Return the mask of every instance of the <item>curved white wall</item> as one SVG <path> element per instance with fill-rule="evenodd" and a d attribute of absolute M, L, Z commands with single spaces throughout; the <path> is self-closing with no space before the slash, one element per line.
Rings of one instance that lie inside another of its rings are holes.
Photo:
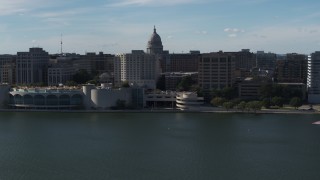
<path fill-rule="evenodd" d="M 130 104 L 132 99 L 131 89 L 129 88 L 124 88 L 120 89 L 92 89 L 91 92 L 91 99 L 94 107 L 100 109 L 106 109 L 116 105 L 117 100 L 122 100 L 126 101 L 127 104 Z"/>

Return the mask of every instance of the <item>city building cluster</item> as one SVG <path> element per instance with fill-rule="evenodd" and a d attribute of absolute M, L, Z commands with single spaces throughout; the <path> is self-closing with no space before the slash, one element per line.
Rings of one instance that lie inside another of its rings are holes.
<path fill-rule="evenodd" d="M 50 54 L 43 49 L 34 47 L 27 52 L 19 52 L 15 55 L 0 55 L 0 97 L 2 108 L 49 109 L 97 109 L 146 108 L 167 107 L 185 109 L 195 108 L 211 100 L 216 92 L 232 88 L 236 93 L 235 98 L 246 99 L 258 99 L 267 94 L 266 87 L 279 86 L 290 87 L 290 90 L 299 91 L 298 96 L 305 102 L 312 104 L 320 103 L 320 50 L 309 55 L 293 53 L 281 55 L 269 52 L 259 51 L 255 53 L 246 48 L 238 52 L 225 52 L 221 51 L 208 53 L 201 53 L 197 50 L 192 50 L 188 53 L 171 53 L 163 48 L 161 38 L 155 28 L 147 45 L 146 52 L 142 50 L 134 50 L 130 53 L 119 54 L 89 53 L 82 55 L 70 53 Z"/>

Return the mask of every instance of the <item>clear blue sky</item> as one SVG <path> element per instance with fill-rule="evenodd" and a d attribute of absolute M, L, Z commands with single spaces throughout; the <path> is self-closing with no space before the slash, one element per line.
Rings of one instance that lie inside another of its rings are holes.
<path fill-rule="evenodd" d="M 0 0 L 0 54 L 14 54 L 18 51 L 28 51 L 28 47 L 41 47 L 50 53 L 58 53 L 60 49 L 60 34 L 63 34 L 64 52 L 74 52 L 82 54 L 86 52 L 96 52 L 101 51 L 112 54 L 129 52 L 133 49 L 146 49 L 146 45 L 155 25 L 164 45 L 164 49 L 177 53 L 186 52 L 190 50 L 198 50 L 202 52 L 225 51 L 236 51 L 247 48 L 254 52 L 258 50 L 279 53 L 289 53 L 293 52 L 309 54 L 320 49 L 320 1 L 316 0 L 89 0 Z"/>

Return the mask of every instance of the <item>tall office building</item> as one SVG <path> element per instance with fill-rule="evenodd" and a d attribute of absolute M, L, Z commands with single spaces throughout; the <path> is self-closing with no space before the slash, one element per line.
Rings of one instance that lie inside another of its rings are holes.
<path fill-rule="evenodd" d="M 73 66 L 73 55 L 71 54 L 64 54 L 64 55 L 56 57 L 50 59 L 48 70 L 48 85 L 51 86 L 55 86 L 60 84 L 64 84 L 69 81 L 72 81 L 73 76 L 76 72 L 74 67 Z"/>
<path fill-rule="evenodd" d="M 12 55 L 0 55 L 0 83 L 16 84 L 15 83 L 15 66 L 16 56 Z"/>
<path fill-rule="evenodd" d="M 95 72 L 99 74 L 106 73 L 113 74 L 114 66 L 113 68 L 114 59 L 114 55 L 109 54 L 105 54 L 102 52 L 100 52 L 97 54 L 93 52 L 94 53 L 86 53 L 86 55 L 82 58 L 86 59 L 86 61 L 90 62 L 90 65 L 91 69 L 89 73 L 91 72 Z"/>
<path fill-rule="evenodd" d="M 198 79 L 199 87 L 202 88 L 204 93 L 206 98 L 206 91 L 207 93 L 214 89 L 222 89 L 226 87 L 232 87 L 235 81 L 234 71 L 235 69 L 235 59 L 232 53 L 216 52 L 218 53 L 208 53 L 202 54 L 201 58 L 200 58 L 198 67 L 199 69 Z"/>
<path fill-rule="evenodd" d="M 250 70 L 255 67 L 256 67 L 256 55 L 253 53 L 248 49 L 242 49 L 241 51 L 237 52 L 232 52 L 233 55 L 234 53 L 235 59 L 235 65 L 236 69 Z"/>
<path fill-rule="evenodd" d="M 308 89 L 308 102 L 311 103 L 316 104 L 320 103 L 320 51 L 317 51 L 308 56 L 308 79 L 307 83 Z"/>
<path fill-rule="evenodd" d="M 275 68 L 276 58 L 277 58 L 276 54 L 272 53 L 268 52 L 270 53 L 266 53 L 263 51 L 258 51 L 256 54 L 256 64 L 257 68 L 261 69 L 262 70 L 269 70 L 273 71 Z"/>
<path fill-rule="evenodd" d="M 49 58 L 48 52 L 45 51 L 41 48 L 31 48 L 30 47 L 29 52 L 19 52 L 17 53 L 16 66 L 16 84 L 41 84 L 39 83 L 47 84 L 47 70 L 48 66 Z"/>
<path fill-rule="evenodd" d="M 285 82 L 290 83 L 302 83 L 306 84 L 307 80 L 307 56 L 302 54 L 291 53 L 293 54 L 288 54 L 287 53 L 286 58 L 278 60 L 277 60 L 276 64 L 275 77 L 277 81 L 281 83 Z"/>
<path fill-rule="evenodd" d="M 190 53 L 180 54 L 170 54 L 169 59 L 169 66 L 170 71 L 166 71 L 169 72 L 197 72 L 198 70 L 198 61 L 200 56 L 200 52 L 198 51 L 190 51 Z"/>
<path fill-rule="evenodd" d="M 114 63 L 114 76 L 115 86 L 119 86 L 126 81 L 131 84 L 134 84 L 147 89 L 156 89 L 156 82 L 160 74 L 160 67 L 158 60 L 154 54 L 147 54 L 140 50 L 133 50 L 132 53 L 124 54 L 120 54 L 116 55 Z"/>

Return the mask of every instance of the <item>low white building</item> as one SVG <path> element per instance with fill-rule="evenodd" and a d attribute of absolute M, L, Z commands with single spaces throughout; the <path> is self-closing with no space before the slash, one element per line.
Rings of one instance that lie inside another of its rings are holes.
<path fill-rule="evenodd" d="M 84 102 L 86 109 L 109 109 L 113 107 L 116 107 L 118 102 L 122 101 L 127 107 L 140 108 L 144 107 L 144 96 L 143 89 L 141 88 L 129 87 L 131 88 L 116 88 L 116 89 L 106 86 L 96 87 L 93 85 L 88 84 L 83 86 L 84 100 Z"/>
<path fill-rule="evenodd" d="M 185 110 L 199 110 L 201 105 L 205 104 L 204 103 L 204 99 L 203 97 L 199 97 L 198 98 L 197 93 L 193 92 L 178 92 L 176 96 L 176 105 L 178 109 Z"/>

